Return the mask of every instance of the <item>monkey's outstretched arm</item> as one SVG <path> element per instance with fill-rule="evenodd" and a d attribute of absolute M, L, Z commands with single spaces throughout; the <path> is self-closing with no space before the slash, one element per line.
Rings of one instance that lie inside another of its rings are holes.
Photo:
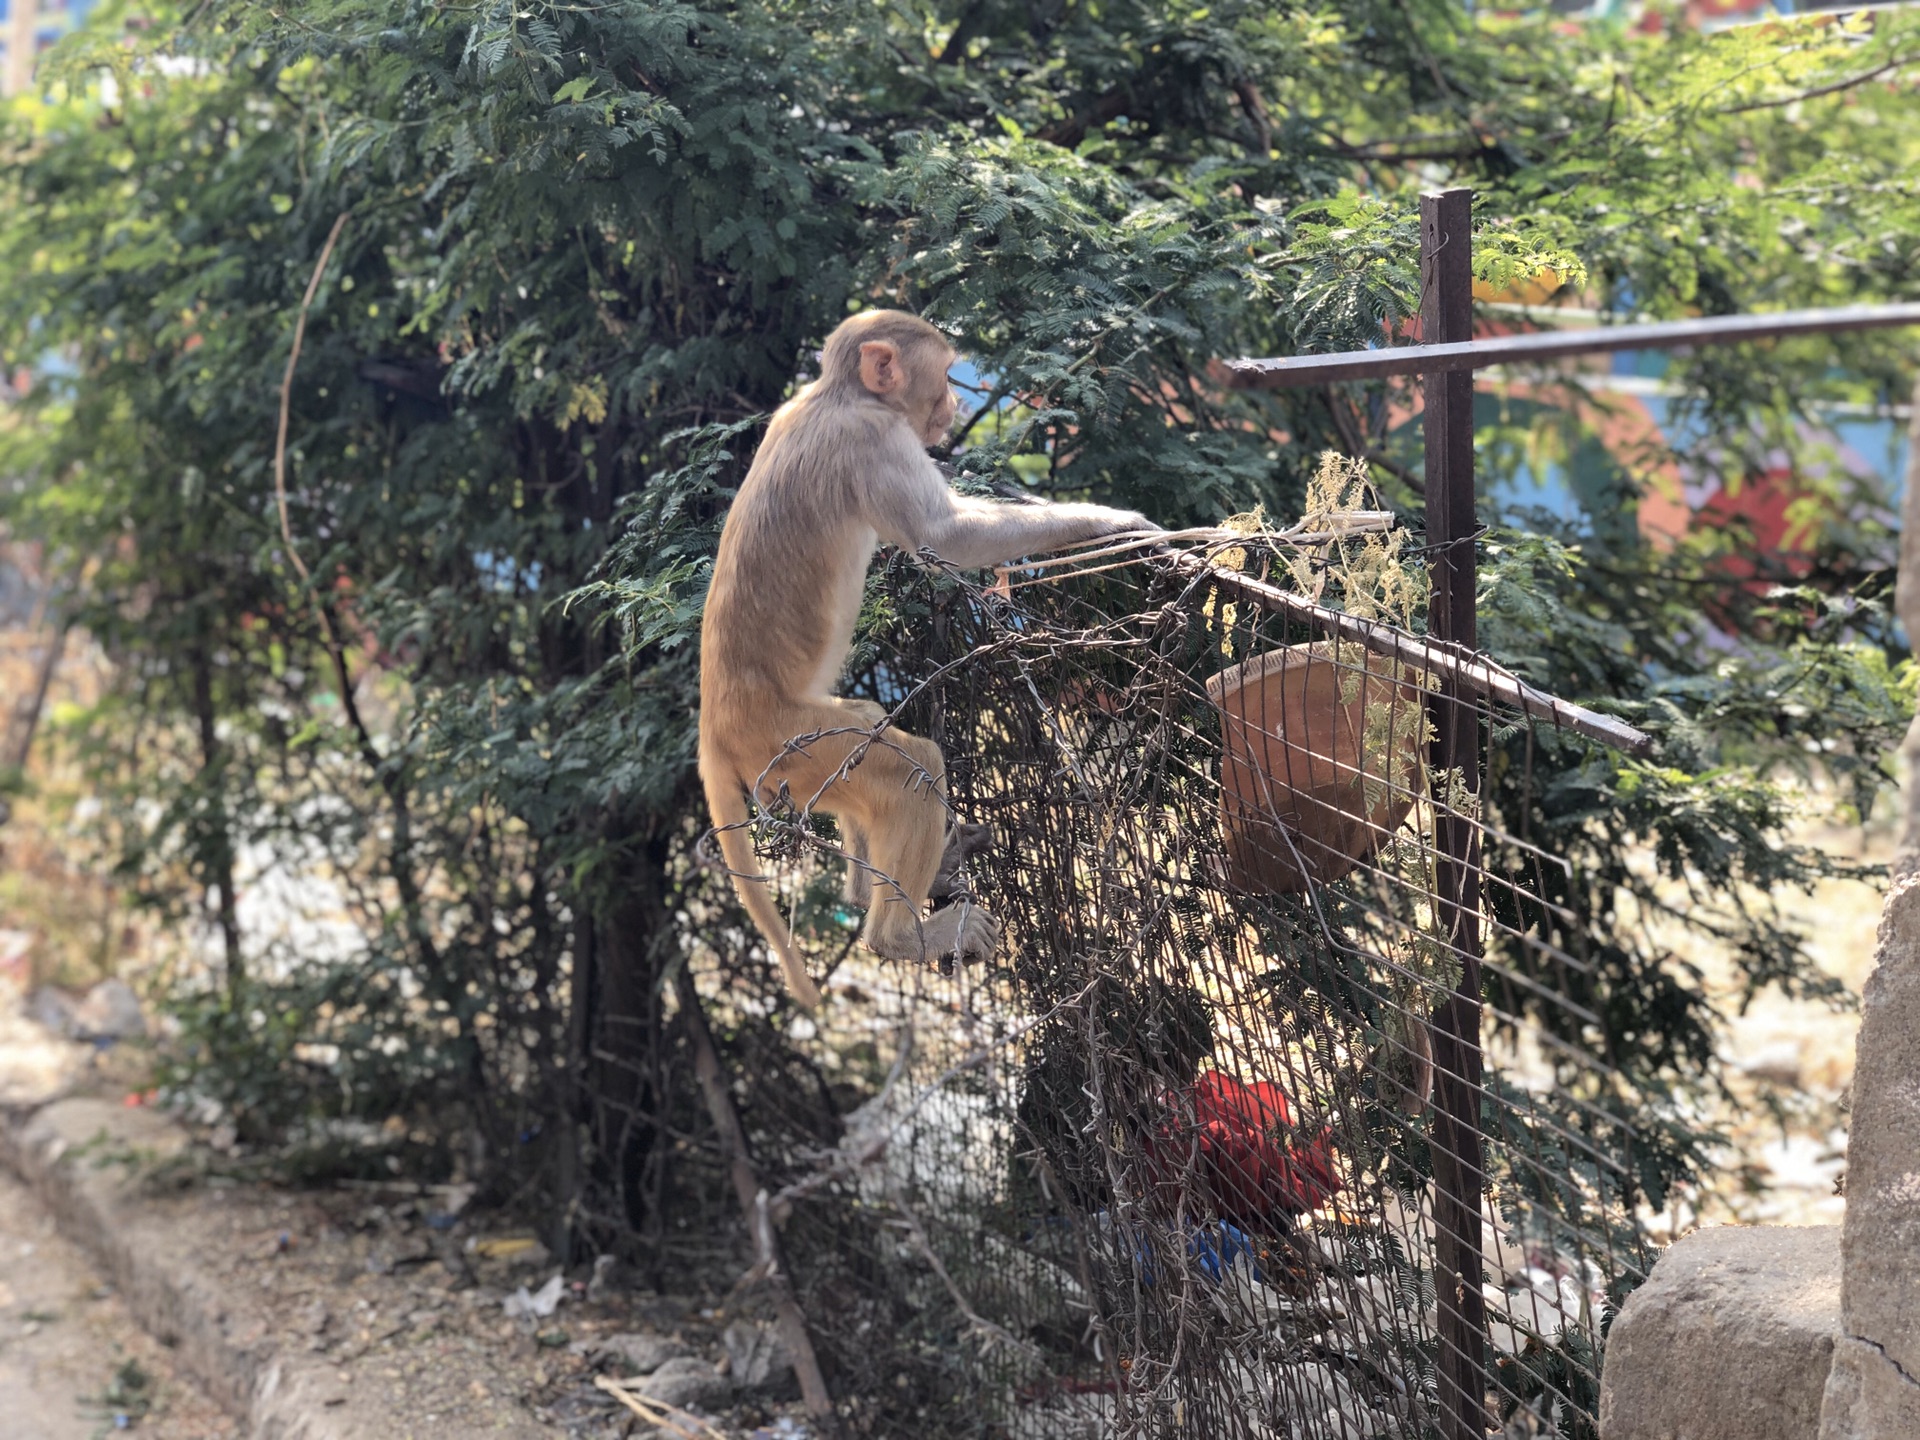
<path fill-rule="evenodd" d="M 1159 529 L 1139 513 L 1086 503 L 1014 504 L 958 495 L 948 486 L 934 463 L 917 453 L 894 483 L 878 483 L 869 493 L 868 520 L 880 538 L 911 553 L 926 547 L 951 564 L 969 569 L 996 565 L 1120 531 Z"/>
<path fill-rule="evenodd" d="M 1159 528 L 1139 513 L 1086 503 L 1015 504 L 954 495 L 951 513 L 921 543 L 950 563 L 965 569 L 983 568 L 1054 550 L 1081 541 L 1130 530 L 1150 531 Z"/>

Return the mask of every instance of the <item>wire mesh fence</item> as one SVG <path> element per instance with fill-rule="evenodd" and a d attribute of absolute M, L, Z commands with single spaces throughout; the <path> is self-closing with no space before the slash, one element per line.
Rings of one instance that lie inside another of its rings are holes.
<path fill-rule="evenodd" d="M 994 964 L 946 972 L 881 963 L 855 947 L 847 852 L 817 797 L 785 795 L 754 822 L 754 840 L 830 998 L 812 1018 L 748 987 L 694 944 L 690 967 L 732 1062 L 767 1235 L 759 1279 L 779 1263 L 846 1423 L 874 1435 L 1321 1437 L 1594 1434 L 1601 1336 L 1611 1307 L 1644 1266 L 1623 1125 L 1581 996 L 1585 936 L 1563 906 L 1566 867 L 1502 818 L 1523 815 L 1535 721 L 1517 709 L 1440 686 L 1407 625 L 1423 600 L 1399 537 L 1285 539 L 1267 534 L 1210 564 L 1175 555 L 1067 574 L 1016 573 L 990 589 L 897 559 L 871 584 L 849 694 L 876 706 L 872 746 L 902 730 L 938 740 L 958 842 L 937 903 L 984 906 L 1003 926 Z M 1236 569 L 1409 642 L 1367 647 L 1249 597 Z M 1438 1023 L 1465 980 L 1482 1006 L 1486 1055 L 1464 1065 Z M 1485 797 L 1435 743 L 1436 720 L 1472 738 Z"/>

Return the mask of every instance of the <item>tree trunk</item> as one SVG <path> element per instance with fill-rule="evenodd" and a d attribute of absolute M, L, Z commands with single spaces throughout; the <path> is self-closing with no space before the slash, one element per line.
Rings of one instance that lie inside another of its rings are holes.
<path fill-rule="evenodd" d="M 666 867 L 671 853 L 664 837 L 650 838 L 618 899 L 595 921 L 591 975 L 580 973 L 590 1011 L 580 1021 L 591 1062 L 587 1067 L 593 1140 L 601 1179 L 615 1190 L 627 1228 L 641 1236 L 652 1234 L 659 1218 L 647 1188 L 648 1171 L 660 1135 L 662 994 L 658 976 L 672 942 L 671 917 L 666 904 Z"/>
<path fill-rule="evenodd" d="M 54 675 L 62 656 L 68 632 L 63 620 L 54 627 L 48 638 L 36 673 L 34 690 L 22 709 L 13 717 L 21 727 L 8 765 L 13 771 L 24 772 L 30 758 L 32 745 Z"/>
<path fill-rule="evenodd" d="M 212 690 L 212 660 L 203 645 L 193 651 L 193 702 L 202 757 L 202 780 L 215 788 L 208 807 L 212 825 L 204 860 L 210 888 L 214 893 L 217 921 L 222 938 L 227 990 L 230 1002 L 238 1008 L 246 977 L 236 910 L 233 848 L 226 814 L 221 746 L 217 735 L 217 718 Z"/>

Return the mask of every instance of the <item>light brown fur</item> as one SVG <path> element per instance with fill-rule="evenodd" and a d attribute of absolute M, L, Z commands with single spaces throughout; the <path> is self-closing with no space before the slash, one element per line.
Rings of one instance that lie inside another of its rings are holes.
<path fill-rule="evenodd" d="M 795 804 L 838 816 L 850 842 L 849 898 L 871 900 L 862 941 L 878 954 L 895 959 L 985 959 L 997 943 L 998 924 L 979 907 L 962 904 L 922 917 L 948 835 L 943 756 L 933 742 L 890 727 L 872 736 L 880 707 L 831 695 L 846 660 L 869 562 L 878 542 L 916 553 L 924 548 L 963 568 L 991 566 L 1117 531 L 1153 528 L 1139 515 L 1090 504 L 1010 505 L 956 495 L 924 450 L 944 437 L 956 409 L 946 374 L 955 353 L 936 329 L 904 311 L 868 311 L 844 321 L 825 343 L 821 376 L 778 410 L 726 521 L 703 621 L 699 764 L 721 849 L 745 906 L 776 952 L 795 1000 L 810 1008 L 819 1002 L 746 838 L 747 793 L 768 804 L 784 785 Z"/>

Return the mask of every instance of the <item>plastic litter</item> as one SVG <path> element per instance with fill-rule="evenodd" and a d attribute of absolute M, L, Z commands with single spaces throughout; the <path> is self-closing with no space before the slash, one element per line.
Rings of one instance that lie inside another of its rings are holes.
<path fill-rule="evenodd" d="M 616 1257 L 610 1254 L 601 1254 L 594 1259 L 590 1281 L 587 1286 L 586 1297 L 589 1302 L 598 1302 L 604 1299 L 615 1284 L 614 1274 L 617 1263 Z"/>
<path fill-rule="evenodd" d="M 774 1327 L 737 1319 L 728 1325 L 722 1337 L 729 1363 L 729 1373 L 736 1385 L 745 1390 L 759 1389 L 781 1382 L 792 1369 L 792 1359 Z"/>
<path fill-rule="evenodd" d="M 51 986 L 43 986 L 30 994 L 24 1004 L 24 1012 L 31 1021 L 56 1034 L 71 1037 L 74 1015 L 80 1003 L 75 998 Z"/>
<path fill-rule="evenodd" d="M 1189 1233 L 1187 1254 L 1206 1278 L 1219 1283 L 1238 1265 L 1244 1264 L 1253 1279 L 1264 1283 L 1266 1278 L 1259 1266 L 1260 1245 L 1249 1234 L 1229 1222 L 1194 1226 Z M 1133 1257 L 1143 1284 L 1151 1286 L 1157 1283 L 1151 1244 L 1143 1239 L 1135 1239 Z M 1108 1224 L 1106 1211 L 1098 1215 L 1103 1228 Z"/>
<path fill-rule="evenodd" d="M 524 1284 L 503 1300 L 503 1311 L 508 1318 L 546 1318 L 554 1313 L 565 1293 L 564 1274 L 557 1272 L 536 1292 L 530 1292 Z"/>
<path fill-rule="evenodd" d="M 515 1264 L 535 1265 L 544 1263 L 550 1257 L 546 1247 L 531 1236 L 498 1236 L 469 1241 L 469 1249 L 483 1259 L 502 1260 Z"/>

